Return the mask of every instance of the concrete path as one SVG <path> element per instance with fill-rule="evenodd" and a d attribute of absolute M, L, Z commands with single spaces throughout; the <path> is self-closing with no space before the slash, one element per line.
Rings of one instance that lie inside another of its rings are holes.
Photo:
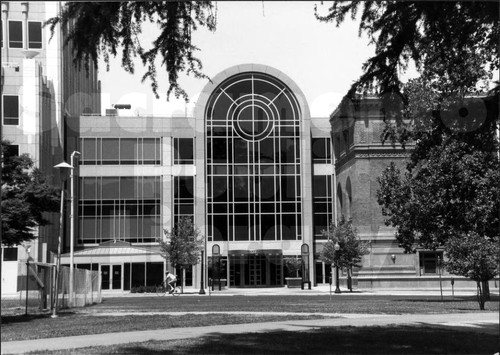
<path fill-rule="evenodd" d="M 362 314 L 334 314 L 338 318 L 268 322 L 263 323 L 235 324 L 212 326 L 151 330 L 76 336 L 20 341 L 2 342 L 1 354 L 16 354 L 35 351 L 74 349 L 93 346 L 105 346 L 138 342 L 143 342 L 152 340 L 163 341 L 219 335 L 276 331 L 302 331 L 316 329 L 324 327 L 351 326 L 416 325 L 422 325 L 436 327 L 457 327 L 472 331 L 484 332 L 491 334 L 499 334 L 499 316 L 497 312 L 483 312 L 479 313 L 431 314 L 378 315 Z"/>

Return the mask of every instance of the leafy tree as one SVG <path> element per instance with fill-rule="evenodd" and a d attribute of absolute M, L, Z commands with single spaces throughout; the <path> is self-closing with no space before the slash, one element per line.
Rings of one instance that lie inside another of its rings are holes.
<path fill-rule="evenodd" d="M 377 193 L 377 201 L 382 207 L 382 212 L 386 219 L 386 224 L 396 227 L 396 238 L 407 252 L 412 251 L 416 243 L 427 249 L 435 249 L 457 236 L 475 233 L 491 240 L 498 239 L 498 231 L 500 206 L 498 182 L 500 178 L 499 162 L 493 152 L 481 151 L 467 144 L 449 137 L 444 139 L 441 145 L 429 149 L 426 160 L 420 160 L 414 165 L 409 164 L 404 175 L 392 162 L 378 179 L 380 187 Z"/>
<path fill-rule="evenodd" d="M 407 166 L 404 175 L 392 162 L 378 179 L 380 187 L 376 195 L 387 224 L 396 227 L 396 237 L 402 247 L 408 252 L 414 251 L 415 244 L 433 250 L 443 245 L 449 259 L 445 264 L 449 272 L 470 278 L 478 282 L 478 298 L 481 309 L 484 308 L 485 293 L 480 284 L 485 285 L 498 271 L 498 248 L 492 247 L 500 242 L 498 229 L 500 210 L 500 197 L 498 181 L 500 181 L 500 164 L 496 153 L 487 149 L 481 150 L 480 146 L 458 139 L 452 135 L 442 135 L 440 144 L 423 151 L 417 150 L 412 153 L 412 160 Z M 488 141 L 483 144 L 488 147 Z"/>
<path fill-rule="evenodd" d="M 193 223 L 192 218 L 187 217 L 180 218 L 171 231 L 163 230 L 167 240 L 158 240 L 161 252 L 163 256 L 173 267 L 180 266 L 182 270 L 192 266 L 198 264 L 203 244 L 203 237 L 198 229 Z"/>
<path fill-rule="evenodd" d="M 322 231 L 323 236 L 327 237 L 328 241 L 324 245 L 321 255 L 321 259 L 325 262 L 336 265 L 341 268 L 345 268 L 352 269 L 353 266 L 360 267 L 362 256 L 369 253 L 368 247 L 368 243 L 361 241 L 357 235 L 357 231 L 355 227 L 352 226 L 352 219 L 348 220 L 342 215 L 336 227 L 332 221 L 328 232 L 327 230 Z M 340 248 L 337 252 L 335 249 L 335 244 L 338 243 Z"/>
<path fill-rule="evenodd" d="M 367 60 L 363 66 L 364 73 L 352 86 L 350 96 L 360 89 L 371 90 L 376 86 L 380 93 L 398 91 L 401 86 L 400 74 L 408 68 L 409 63 L 413 61 L 420 72 L 424 72 L 427 77 L 437 80 L 436 85 L 442 88 L 445 84 L 449 84 L 453 92 L 458 88 L 469 89 L 482 80 L 491 78 L 491 73 L 499 68 L 499 4 L 495 2 L 479 1 L 452 1 L 448 2 L 400 1 L 335 1 L 328 9 L 326 15 L 321 15 L 316 7 L 315 13 L 317 20 L 324 22 L 334 22 L 338 27 L 349 13 L 354 20 L 360 11 L 359 35 L 366 34 L 375 48 L 375 55 Z"/>
<path fill-rule="evenodd" d="M 445 262 L 445 266 L 450 273 L 465 276 L 477 282 L 477 296 L 479 305 L 481 310 L 485 310 L 485 303 L 488 298 L 483 285 L 489 280 L 500 273 L 500 247 L 497 239 L 496 241 L 473 232 L 457 238 L 452 238 L 447 241 L 446 246 L 446 253 L 449 260 Z"/>
<path fill-rule="evenodd" d="M 158 91 L 157 64 L 159 60 L 164 67 L 168 76 L 169 87 L 167 93 L 167 99 L 173 90 L 176 97 L 189 98 L 178 82 L 179 73 L 193 74 L 197 78 L 207 78 L 202 72 L 202 62 L 193 55 L 198 49 L 192 42 L 192 33 L 202 26 L 214 32 L 216 25 L 216 16 L 214 7 L 210 1 L 155 1 L 147 2 L 126 1 L 122 2 L 68 2 L 64 4 L 60 15 L 46 21 L 53 35 L 56 24 L 68 29 L 64 45 L 71 44 L 75 65 L 81 66 L 82 61 L 87 70 L 91 64 L 97 68 L 98 59 L 102 55 L 109 71 L 109 52 L 115 57 L 121 49 L 122 67 L 133 75 L 135 71 L 133 58 L 139 56 L 147 70 L 142 78 L 143 82 L 149 78 L 154 93 L 158 99 Z M 146 22 L 156 23 L 161 32 L 152 43 L 152 48 L 146 48 L 141 41 L 142 25 Z"/>
<path fill-rule="evenodd" d="M 382 97 L 386 124 L 383 139 L 389 139 L 394 143 L 398 141 L 403 144 L 411 140 L 416 141 L 423 138 L 419 136 L 420 131 L 415 123 L 427 122 L 426 127 L 436 134 L 455 128 L 456 122 L 462 123 L 465 116 L 469 119 L 474 115 L 458 114 L 466 97 L 473 96 L 488 90 L 494 73 L 499 70 L 499 53 L 500 29 L 499 22 L 500 6 L 497 2 L 481 1 L 452 1 L 448 2 L 406 1 L 335 1 L 323 16 L 316 8 L 316 17 L 322 22 L 334 22 L 338 27 L 349 13 L 354 20 L 360 12 L 359 35 L 365 34 L 375 46 L 375 54 L 364 63 L 362 76 L 354 82 L 346 96 L 347 102 L 359 93 L 374 93 Z M 421 77 L 408 85 L 403 85 L 400 77 L 413 62 Z M 498 113 L 498 82 L 493 101 L 490 106 Z M 486 129 L 495 123 L 497 115 L 491 114 Z"/>
<path fill-rule="evenodd" d="M 1 203 L 2 216 L 1 220 L 2 224 L 2 244 L 7 246 L 18 245 L 26 241 L 35 239 L 34 228 L 46 225 L 50 222 L 46 218 L 45 213 L 58 211 L 60 200 L 58 190 L 48 182 L 46 178 L 39 169 L 34 167 L 34 163 L 27 153 L 19 156 L 15 155 L 9 147 L 10 142 L 3 140 L 1 144 L 2 168 Z"/>

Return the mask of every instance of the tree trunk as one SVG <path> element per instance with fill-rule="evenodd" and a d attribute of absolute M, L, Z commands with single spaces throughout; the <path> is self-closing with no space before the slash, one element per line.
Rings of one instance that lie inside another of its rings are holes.
<path fill-rule="evenodd" d="M 489 282 L 487 279 L 486 281 L 482 281 L 482 286 L 483 294 L 485 301 L 490 301 L 490 297 Z"/>
<path fill-rule="evenodd" d="M 480 308 L 480 310 L 485 310 L 485 299 L 482 288 L 481 283 L 481 281 L 477 281 L 477 297 Z"/>

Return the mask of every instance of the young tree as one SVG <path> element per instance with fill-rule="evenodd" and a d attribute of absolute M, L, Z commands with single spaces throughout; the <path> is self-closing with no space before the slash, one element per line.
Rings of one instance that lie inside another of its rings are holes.
<path fill-rule="evenodd" d="M 341 268 L 347 268 L 350 272 L 353 266 L 359 267 L 363 255 L 369 254 L 368 243 L 360 240 L 357 234 L 356 228 L 352 226 L 352 219 L 348 220 L 342 215 L 336 226 L 335 226 L 332 220 L 329 231 L 322 231 L 323 236 L 327 237 L 328 241 L 324 245 L 321 255 L 321 259 L 326 262 Z M 339 248 L 338 252 L 335 250 L 335 246 L 338 242 Z"/>
<path fill-rule="evenodd" d="M 71 44 L 75 65 L 81 66 L 82 61 L 87 70 L 91 64 L 97 68 L 98 59 L 102 55 L 109 71 L 109 52 L 115 57 L 121 49 L 122 67 L 133 75 L 135 70 L 133 58 L 139 56 L 147 70 L 141 80 L 151 80 L 152 90 L 158 99 L 157 59 L 164 66 L 168 77 L 167 99 L 172 92 L 178 97 L 189 98 L 178 82 L 179 73 L 193 74 L 197 78 L 207 78 L 202 72 L 202 62 L 193 55 L 198 49 L 192 42 L 192 34 L 199 26 L 206 27 L 211 31 L 215 31 L 216 23 L 216 11 L 210 1 L 123 1 L 121 2 L 68 2 L 64 4 L 60 15 L 46 21 L 53 35 L 56 24 L 68 29 L 64 46 Z M 142 25 L 147 22 L 156 23 L 161 31 L 153 42 L 151 48 L 145 48 L 141 42 Z"/>
<path fill-rule="evenodd" d="M 15 155 L 9 147 L 10 143 L 2 140 L 1 146 L 2 180 L 1 184 L 2 238 L 2 244 L 8 246 L 17 245 L 36 238 L 33 228 L 46 225 L 50 222 L 46 219 L 45 212 L 58 212 L 60 200 L 58 189 L 50 184 L 38 168 L 35 168 L 32 160 L 27 154 Z"/>
<path fill-rule="evenodd" d="M 180 218 L 171 231 L 163 230 L 167 240 L 158 240 L 161 252 L 164 258 L 171 264 L 174 269 L 180 265 L 182 273 L 186 268 L 197 264 L 200 260 L 200 255 L 203 245 L 203 237 L 198 229 L 193 223 L 192 218 L 186 217 Z"/>
<path fill-rule="evenodd" d="M 299 277 L 299 272 L 301 269 L 302 265 L 302 261 L 300 258 L 294 257 L 284 257 L 283 260 L 285 268 L 286 268 L 287 276 L 292 277 Z"/>
<path fill-rule="evenodd" d="M 484 288 L 488 281 L 500 273 L 500 251 L 499 240 L 493 240 L 473 232 L 457 238 L 453 238 L 448 240 L 445 246 L 447 256 L 449 260 L 444 263 L 448 271 L 454 274 L 462 275 L 477 282 L 477 298 L 481 310 L 485 310 L 485 303 L 488 298 L 487 294 L 488 290 Z"/>

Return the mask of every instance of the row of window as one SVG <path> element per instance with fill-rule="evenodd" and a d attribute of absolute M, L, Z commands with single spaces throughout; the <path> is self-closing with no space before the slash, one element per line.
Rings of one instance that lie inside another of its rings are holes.
<path fill-rule="evenodd" d="M 23 41 L 24 37 L 23 32 L 23 21 L 15 20 L 8 20 L 8 48 L 24 48 L 24 44 Z M 42 49 L 42 22 L 34 21 L 28 21 L 28 38 L 27 49 Z M 1 31 L 1 43 L 2 49 L 4 46 L 3 22 L 2 20 Z"/>
<path fill-rule="evenodd" d="M 80 149 L 82 156 L 80 161 L 82 165 L 161 165 L 161 138 L 80 138 Z M 194 165 L 194 138 L 173 138 L 174 150 L 174 165 Z"/>
<path fill-rule="evenodd" d="M 208 229 L 207 233 L 208 241 L 256 241 L 297 240 L 301 240 L 301 213 L 263 213 L 257 214 L 253 213 L 247 214 L 215 214 L 207 213 L 207 219 Z"/>
<path fill-rule="evenodd" d="M 161 165 L 161 138 L 80 138 L 80 151 L 82 154 L 80 161 L 82 165 Z"/>

